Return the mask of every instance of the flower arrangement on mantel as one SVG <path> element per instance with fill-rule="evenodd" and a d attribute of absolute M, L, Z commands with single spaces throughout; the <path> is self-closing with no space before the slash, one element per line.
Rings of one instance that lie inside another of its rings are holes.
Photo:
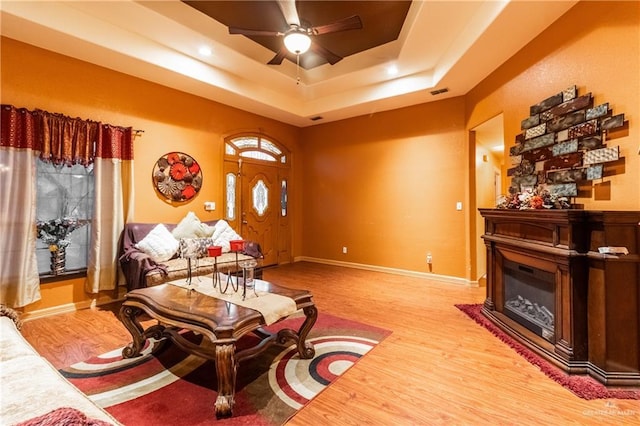
<path fill-rule="evenodd" d="M 520 210 L 539 209 L 570 209 L 571 205 L 568 198 L 564 196 L 560 196 L 556 194 L 551 194 L 548 190 L 540 188 L 528 189 L 522 192 L 513 192 L 508 195 L 502 195 L 498 198 L 496 207 L 499 209 L 516 209 Z"/>
<path fill-rule="evenodd" d="M 66 248 L 70 244 L 70 240 L 67 238 L 69 234 L 88 223 L 88 220 L 79 219 L 74 217 L 64 217 L 43 221 L 39 220 L 36 222 L 37 232 L 37 237 L 45 242 L 48 246 L 50 251 L 53 252 Z"/>

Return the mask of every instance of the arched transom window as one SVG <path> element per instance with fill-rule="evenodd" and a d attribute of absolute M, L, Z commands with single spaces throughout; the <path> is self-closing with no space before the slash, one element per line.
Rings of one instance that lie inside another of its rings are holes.
<path fill-rule="evenodd" d="M 245 195 L 251 199 L 246 200 L 258 216 L 270 215 L 269 211 L 277 211 L 277 206 L 269 206 L 270 195 L 276 197 L 279 189 L 280 217 L 288 217 L 288 170 L 290 166 L 288 152 L 286 148 L 274 141 L 266 138 L 260 134 L 252 133 L 250 134 L 239 134 L 225 138 L 225 219 L 231 223 L 240 219 L 242 204 L 241 196 L 243 177 L 248 177 L 240 172 L 244 163 L 251 163 L 255 172 L 255 165 L 268 169 L 278 169 L 273 176 L 277 176 L 277 184 L 272 186 L 261 179 L 251 183 L 252 186 Z M 277 204 L 278 199 L 274 198 L 272 202 Z"/>
<path fill-rule="evenodd" d="M 250 135 L 251 136 L 241 136 L 228 139 L 225 145 L 225 154 L 228 156 L 236 156 L 277 163 L 286 164 L 288 160 L 284 152 L 273 142 L 263 137 Z"/>

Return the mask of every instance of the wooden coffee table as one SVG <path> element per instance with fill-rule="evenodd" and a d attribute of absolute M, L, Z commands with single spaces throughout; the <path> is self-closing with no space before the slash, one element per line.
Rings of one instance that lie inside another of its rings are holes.
<path fill-rule="evenodd" d="M 284 344 L 291 341 L 297 344 L 298 352 L 301 358 L 310 359 L 315 355 L 314 346 L 305 340 L 317 318 L 317 311 L 309 291 L 284 288 L 261 280 L 256 287 L 258 291 L 265 291 L 288 297 L 294 300 L 298 309 L 302 309 L 306 317 L 298 331 L 286 328 L 281 329 L 276 333 L 269 333 L 262 328 L 266 325 L 263 317 L 258 311 L 233 304 L 217 298 L 169 284 L 164 284 L 147 288 L 137 289 L 127 293 L 120 311 L 120 319 L 132 335 L 133 341 L 121 351 L 124 358 L 130 358 L 140 356 L 146 340 L 151 337 L 158 339 L 166 337 L 184 351 L 215 361 L 218 384 L 218 394 L 215 404 L 216 417 L 222 418 L 231 416 L 234 403 L 236 372 L 240 362 L 256 356 L 273 344 Z M 239 351 L 236 350 L 236 342 L 244 335 L 251 332 L 262 339 L 256 346 Z M 180 332 L 184 329 L 199 333 L 204 337 L 199 345 L 193 343 L 184 338 Z M 143 312 L 160 322 L 144 330 L 138 318 Z"/>

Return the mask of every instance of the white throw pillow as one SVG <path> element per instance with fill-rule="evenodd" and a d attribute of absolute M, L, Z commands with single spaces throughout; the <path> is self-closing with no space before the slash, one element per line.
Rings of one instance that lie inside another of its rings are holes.
<path fill-rule="evenodd" d="M 202 237 L 207 238 L 212 237 L 213 234 L 215 230 L 215 226 L 208 225 L 208 224 L 203 222 L 201 225 L 202 233 L 205 235 L 202 235 Z"/>
<path fill-rule="evenodd" d="M 174 229 L 172 233 L 177 240 L 184 238 L 198 238 L 207 237 L 211 235 L 208 231 L 209 226 L 201 222 L 194 212 L 189 212 L 178 224 Z M 207 229 L 204 229 L 206 225 Z"/>
<path fill-rule="evenodd" d="M 230 240 L 242 240 L 243 238 L 238 234 L 235 231 L 225 220 L 219 220 L 215 225 L 215 230 L 211 238 L 213 240 L 214 244 L 222 247 L 222 251 L 226 253 L 230 251 Z"/>
<path fill-rule="evenodd" d="M 172 258 L 179 248 L 179 242 L 163 224 L 158 224 L 139 242 L 134 246 L 148 255 L 156 262 L 163 262 Z"/>

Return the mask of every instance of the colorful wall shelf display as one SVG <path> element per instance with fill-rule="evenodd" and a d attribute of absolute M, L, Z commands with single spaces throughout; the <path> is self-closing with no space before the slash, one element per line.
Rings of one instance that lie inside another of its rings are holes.
<path fill-rule="evenodd" d="M 152 176 L 154 186 L 159 193 L 169 201 L 182 202 L 188 201 L 194 197 L 199 191 L 202 185 L 202 172 L 198 162 L 189 155 L 181 152 L 171 152 L 160 157 L 155 164 L 153 169 Z"/>
<path fill-rule="evenodd" d="M 614 115 L 607 102 L 594 106 L 592 92 L 578 97 L 578 87 L 574 85 L 530 107 L 530 116 L 521 121 L 521 133 L 516 136 L 516 145 L 510 148 L 510 159 L 512 167 L 506 172 L 511 178 L 510 193 L 516 193 L 537 189 L 545 189 L 554 195 L 568 197 L 577 197 L 581 186 L 591 185 L 591 181 L 602 179 L 607 175 L 607 165 L 624 159 L 620 156 L 619 146 L 607 146 L 607 136 L 610 131 L 624 127 L 626 123 L 623 114 Z"/>

